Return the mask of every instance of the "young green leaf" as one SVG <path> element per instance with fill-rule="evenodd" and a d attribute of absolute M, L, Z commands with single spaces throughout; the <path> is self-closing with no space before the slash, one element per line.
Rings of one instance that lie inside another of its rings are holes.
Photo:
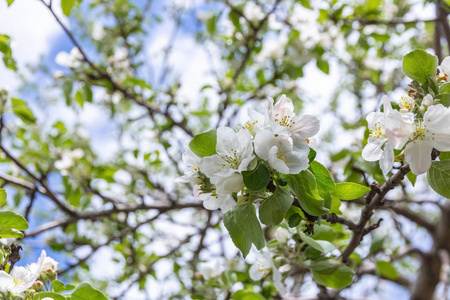
<path fill-rule="evenodd" d="M 216 130 L 210 130 L 210 131 L 199 134 L 195 136 L 189 144 L 189 147 L 193 153 L 200 157 L 210 156 L 216 154 L 217 134 Z"/>
<path fill-rule="evenodd" d="M 370 189 L 370 188 L 362 185 L 350 182 L 345 182 L 341 183 L 337 183 L 335 188 L 332 192 L 332 195 L 342 200 L 351 200 L 359 198 L 363 196 L 372 189 Z"/>
<path fill-rule="evenodd" d="M 24 230 L 28 229 L 28 224 L 26 220 L 22 216 L 11 211 L 0 211 L 0 227 L 7 228 L 11 228 L 23 231 Z"/>
<path fill-rule="evenodd" d="M 377 261 L 376 264 L 376 270 L 380 275 L 392 280 L 396 280 L 398 277 L 398 273 L 394 266 L 393 267 L 392 263 L 385 261 Z"/>
<path fill-rule="evenodd" d="M 260 190 L 264 188 L 269 184 L 270 178 L 270 174 L 267 168 L 264 164 L 260 164 L 253 170 L 247 171 L 243 171 L 242 173 L 244 185 L 251 190 L 256 191 Z"/>
<path fill-rule="evenodd" d="M 23 122 L 31 124 L 35 123 L 36 119 L 33 114 L 31 110 L 29 108 L 26 102 L 20 99 L 16 98 L 11 98 L 12 105 L 12 109 L 15 115 L 17 115 Z"/>
<path fill-rule="evenodd" d="M 328 253 L 336 249 L 335 248 L 330 242 L 323 240 L 316 240 L 310 237 L 309 237 L 304 233 L 300 231 L 300 236 L 303 242 L 304 242 L 313 248 L 319 251 L 324 254 Z"/>
<path fill-rule="evenodd" d="M 233 209 L 224 214 L 224 224 L 228 231 L 234 244 L 240 249 L 245 259 L 250 250 L 252 243 L 255 245 L 258 250 L 265 246 L 265 240 L 261 226 L 257 218 L 255 208 L 253 204 L 249 202 L 235 206 Z"/>
<path fill-rule="evenodd" d="M 314 175 L 316 179 L 317 183 L 317 187 L 320 195 L 323 197 L 328 193 L 334 190 L 335 186 L 335 183 L 330 174 L 328 170 L 323 165 L 316 161 L 313 161 L 310 165 L 310 169 L 311 171 Z"/>
<path fill-rule="evenodd" d="M 0 227 L 0 238 L 23 238 L 24 236 L 22 232 L 16 229 L 10 228 Z"/>
<path fill-rule="evenodd" d="M 430 169 L 428 171 L 427 178 L 430 185 L 437 193 L 446 198 L 450 199 L 450 160 L 444 160 L 442 161 L 436 161 L 432 162 Z"/>
<path fill-rule="evenodd" d="M 1 207 L 7 204 L 7 199 L 6 199 L 7 197 L 5 189 L 0 189 L 0 207 Z"/>
<path fill-rule="evenodd" d="M 437 68 L 438 62 L 437 56 L 430 54 L 425 51 L 420 49 L 417 49 L 410 52 L 403 57 L 402 65 L 402 69 L 403 73 L 412 79 L 417 81 L 422 84 L 426 82 L 427 78 L 430 76 L 435 76 Z"/>
<path fill-rule="evenodd" d="M 305 170 L 296 175 L 287 175 L 287 181 L 289 186 L 292 190 L 296 196 L 299 202 L 301 207 L 309 214 L 314 216 L 318 216 L 328 211 L 324 205 L 324 200 L 321 198 L 317 189 L 317 185 L 316 180 L 313 174 L 309 170 Z"/>
<path fill-rule="evenodd" d="M 413 174 L 412 172 L 408 172 L 406 176 L 407 176 L 408 179 L 412 184 L 414 186 L 416 182 L 417 175 Z"/>
<path fill-rule="evenodd" d="M 65 16 L 69 16 L 72 8 L 75 4 L 75 0 L 61 0 L 61 7 L 63 12 Z"/>
<path fill-rule="evenodd" d="M 354 271 L 349 267 L 342 263 L 338 263 L 336 260 L 330 259 L 327 261 L 321 261 L 320 264 L 315 265 L 313 264 L 310 268 L 312 272 L 313 278 L 316 282 L 327 287 L 335 289 L 342 289 L 346 287 L 353 281 Z M 329 267 L 325 264 L 323 263 L 328 263 Z M 335 265 L 338 264 L 338 266 Z"/>
<path fill-rule="evenodd" d="M 68 299 L 64 296 L 54 292 L 38 292 L 40 293 L 36 293 L 33 297 L 33 300 L 51 299 L 56 300 L 66 300 Z M 72 298 L 70 299 L 74 299 L 76 298 Z"/>
<path fill-rule="evenodd" d="M 94 288 L 88 283 L 80 283 L 82 284 L 78 285 L 74 291 L 69 299 L 72 300 L 90 300 L 94 299 L 99 300 L 108 300 L 106 296 L 100 291 Z"/>
<path fill-rule="evenodd" d="M 260 221 L 264 224 L 268 226 L 273 226 L 278 225 L 282 221 L 293 202 L 293 197 L 290 192 L 290 191 L 284 188 L 277 188 L 273 194 L 269 197 L 261 202 L 259 209 L 259 213 Z"/>

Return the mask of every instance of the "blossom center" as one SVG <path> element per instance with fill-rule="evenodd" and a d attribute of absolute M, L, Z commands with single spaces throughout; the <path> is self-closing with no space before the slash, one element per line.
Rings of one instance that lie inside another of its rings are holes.
<path fill-rule="evenodd" d="M 224 157 L 223 158 L 227 163 L 231 165 L 232 168 L 237 169 L 238 169 L 240 162 L 241 155 L 238 155 L 236 149 L 231 149 L 231 151 L 233 154 L 233 156 L 227 155 Z"/>
<path fill-rule="evenodd" d="M 13 278 L 14 286 L 15 287 L 20 286 L 26 283 L 25 282 L 25 281 L 19 278 Z"/>
<path fill-rule="evenodd" d="M 402 106 L 402 109 L 400 109 L 400 112 L 411 112 L 414 107 L 414 102 L 412 96 L 402 96 L 400 101 Z"/>
<path fill-rule="evenodd" d="M 248 121 L 245 123 L 245 127 L 250 131 L 253 131 L 255 124 L 258 123 L 258 120 L 257 120 L 253 122 Z"/>
<path fill-rule="evenodd" d="M 285 162 L 288 162 L 288 158 L 287 155 L 284 155 L 283 150 L 280 149 L 277 154 L 277 158 Z"/>
<path fill-rule="evenodd" d="M 373 127 L 369 129 L 369 136 L 373 138 L 379 138 L 383 136 L 384 135 L 383 128 L 381 126 L 380 122 L 376 122 Z"/>
<path fill-rule="evenodd" d="M 281 117 L 278 113 L 276 114 L 275 115 L 275 122 L 282 126 L 287 127 L 291 127 L 296 124 L 293 122 L 291 117 L 292 116 L 288 115 Z"/>

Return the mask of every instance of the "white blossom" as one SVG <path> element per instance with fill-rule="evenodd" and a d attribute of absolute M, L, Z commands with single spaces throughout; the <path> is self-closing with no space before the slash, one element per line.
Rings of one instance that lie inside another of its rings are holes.
<path fill-rule="evenodd" d="M 97 41 L 102 40 L 105 35 L 105 31 L 103 26 L 99 23 L 95 22 L 93 25 L 92 32 L 92 38 Z"/>
<path fill-rule="evenodd" d="M 79 47 L 75 47 L 69 52 L 71 53 L 68 53 L 64 51 L 58 53 L 55 58 L 55 62 L 60 65 L 63 66 L 70 68 L 76 68 L 80 66 L 83 59 L 83 56 L 78 48 Z"/>
<path fill-rule="evenodd" d="M 84 152 L 82 149 L 78 148 L 71 151 L 64 151 L 62 154 L 62 158 L 59 160 L 55 161 L 55 168 L 56 168 L 61 171 L 62 175 L 66 175 L 68 174 L 68 170 L 74 166 L 76 160 L 80 159 L 84 157 Z"/>
<path fill-rule="evenodd" d="M 221 209 L 223 213 L 225 213 L 232 209 L 236 205 L 236 201 L 235 201 L 230 193 L 218 194 L 216 191 L 209 193 L 202 192 L 201 185 L 195 185 L 193 191 L 194 196 L 198 198 L 199 200 L 203 201 L 203 205 L 206 209 L 210 210 L 214 210 Z"/>
<path fill-rule="evenodd" d="M 251 127 L 257 124 L 260 128 L 269 129 L 276 135 L 285 135 L 292 138 L 293 144 L 297 151 L 305 150 L 309 151 L 309 139 L 316 134 L 320 129 L 320 121 L 315 117 L 311 115 L 301 115 L 297 116 L 294 111 L 294 106 L 291 100 L 284 95 L 282 95 L 274 106 L 273 103 L 273 99 L 269 97 L 265 114 L 264 115 L 251 109 L 248 110 L 250 120 L 245 126 L 251 131 Z"/>
<path fill-rule="evenodd" d="M 220 277 L 222 271 L 220 265 L 219 261 L 214 261 L 216 262 L 204 262 L 200 263 L 198 268 L 199 272 L 203 277 L 204 279 L 209 280 L 211 279 Z"/>
<path fill-rule="evenodd" d="M 380 161 L 380 167 L 385 175 L 392 169 L 394 161 L 394 152 L 392 144 L 388 140 L 386 133 L 386 121 L 392 111 L 393 111 L 388 97 L 384 95 L 383 102 L 384 112 L 373 112 L 368 115 L 366 119 L 367 119 L 369 130 L 369 137 L 367 145 L 364 148 L 362 152 L 362 157 L 368 161 Z"/>
<path fill-rule="evenodd" d="M 274 235 L 278 242 L 283 244 L 287 242 L 291 237 L 291 236 L 290 232 L 286 229 L 281 227 L 279 227 L 275 230 Z"/>
<path fill-rule="evenodd" d="M 249 1 L 245 4 L 243 12 L 245 16 L 249 21 L 253 22 L 258 21 L 264 18 L 264 12 L 263 12 L 261 7 L 252 1 Z"/>
<path fill-rule="evenodd" d="M 243 186 L 243 181 L 241 172 L 246 170 L 250 161 L 254 159 L 253 150 L 252 139 L 249 131 L 242 129 L 237 133 L 232 129 L 228 127 L 219 127 L 217 130 L 217 143 L 216 148 L 217 154 L 202 158 L 199 165 L 200 169 L 216 186 L 217 193 L 222 194 L 235 192 L 239 192 Z"/>
<path fill-rule="evenodd" d="M 261 159 L 268 161 L 270 166 L 279 172 L 285 174 L 297 174 L 304 170 L 308 167 L 308 151 L 294 151 L 292 139 L 290 137 L 281 135 L 276 136 L 271 130 L 265 130 L 257 133 L 254 140 L 255 152 Z"/>
<path fill-rule="evenodd" d="M 282 282 L 282 277 L 280 272 L 273 263 L 272 256 L 270 252 L 267 249 L 263 249 L 260 254 L 258 251 L 256 255 L 258 260 L 250 267 L 249 271 L 249 275 L 252 280 L 258 281 L 267 276 L 272 271 L 272 278 L 275 286 L 280 294 L 284 295 L 286 292 L 285 288 Z"/>
<path fill-rule="evenodd" d="M 0 292 L 4 293 L 9 292 L 16 296 L 22 297 L 26 291 L 33 285 L 38 278 L 40 274 L 39 269 L 40 271 L 42 267 L 46 256 L 46 252 L 42 251 L 41 255 L 37 263 L 33 268 L 27 268 L 18 266 L 13 268 L 9 275 L 4 271 L 0 271 Z"/>
<path fill-rule="evenodd" d="M 405 152 L 405 160 L 410 166 L 412 173 L 418 175 L 427 172 L 431 165 L 431 153 L 433 148 L 434 148 L 440 151 L 450 151 L 450 108 L 445 107 L 441 104 L 430 106 L 423 116 L 423 120 L 417 122 L 415 130 L 410 138 L 412 140 L 406 145 Z"/>

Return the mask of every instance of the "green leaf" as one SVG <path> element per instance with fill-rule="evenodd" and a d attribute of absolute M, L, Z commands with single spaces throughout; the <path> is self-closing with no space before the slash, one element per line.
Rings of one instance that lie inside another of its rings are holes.
<path fill-rule="evenodd" d="M 259 209 L 259 213 L 260 221 L 264 224 L 270 227 L 277 225 L 282 221 L 293 202 L 293 197 L 290 192 L 290 191 L 284 188 L 277 188 L 273 194 L 269 197 L 261 202 Z"/>
<path fill-rule="evenodd" d="M 316 179 L 319 192 L 324 192 L 324 193 L 333 191 L 335 188 L 335 183 L 330 174 L 328 170 L 323 165 L 316 161 L 313 161 L 310 165 L 310 169 L 314 175 Z"/>
<path fill-rule="evenodd" d="M 309 170 L 305 170 L 296 175 L 287 175 L 287 181 L 289 186 L 296 196 L 299 202 L 301 207 L 309 214 L 314 216 L 318 216 L 328 211 L 324 205 L 324 200 L 321 198 L 317 189 L 317 185 L 316 180 L 313 174 Z"/>
<path fill-rule="evenodd" d="M 291 228 L 298 226 L 302 218 L 300 215 L 301 214 L 293 214 L 289 217 L 288 222 L 288 226 Z"/>
<path fill-rule="evenodd" d="M 408 172 L 406 176 L 407 176 L 408 179 L 412 184 L 414 186 L 416 182 L 417 175 L 413 174 L 412 172 Z"/>
<path fill-rule="evenodd" d="M 446 82 L 440 86 L 439 89 L 439 94 L 441 94 L 450 93 L 450 82 Z"/>
<path fill-rule="evenodd" d="M 266 298 L 261 295 L 261 294 L 253 292 L 254 291 L 244 290 L 238 290 L 232 294 L 230 299 L 235 300 L 266 300 Z"/>
<path fill-rule="evenodd" d="M 90 86 L 86 85 L 82 86 L 77 92 L 75 96 L 75 101 L 82 107 L 83 107 L 85 102 L 89 102 L 91 103 L 93 98 L 93 94 Z"/>
<path fill-rule="evenodd" d="M 67 300 L 67 298 L 62 295 L 52 292 L 40 292 L 36 294 L 35 294 L 33 298 L 33 300 L 41 300 L 45 298 L 49 298 L 55 300 Z"/>
<path fill-rule="evenodd" d="M 436 101 L 437 100 L 440 100 L 440 103 L 445 106 L 448 107 L 450 107 L 450 93 L 442 93 L 440 94 L 439 94 L 434 97 Z"/>
<path fill-rule="evenodd" d="M 64 283 L 58 280 L 55 280 L 51 282 L 51 286 L 54 291 L 58 293 L 65 291 L 64 286 L 65 286 Z"/>
<path fill-rule="evenodd" d="M 78 285 L 74 291 L 69 299 L 72 300 L 93 300 L 91 299 L 100 300 L 108 300 L 106 296 L 100 291 L 94 288 L 88 283 L 80 283 L 82 284 Z"/>
<path fill-rule="evenodd" d="M 207 132 L 196 135 L 189 144 L 189 147 L 193 153 L 200 157 L 210 156 L 216 154 L 217 134 L 216 129 L 215 131 L 214 129 Z"/>
<path fill-rule="evenodd" d="M 234 244 L 240 249 L 245 259 L 250 250 L 252 243 L 255 245 L 258 250 L 265 246 L 265 240 L 261 226 L 257 218 L 255 208 L 253 204 L 249 202 L 236 206 L 231 210 L 224 214 L 224 224 L 228 231 Z"/>
<path fill-rule="evenodd" d="M 450 159 L 450 152 L 440 152 L 439 157 L 439 158 L 441 161 Z"/>
<path fill-rule="evenodd" d="M 430 169 L 428 171 L 427 178 L 430 185 L 437 193 L 446 198 L 450 200 L 450 160 L 444 160 L 442 161 L 436 161 L 432 162 Z"/>
<path fill-rule="evenodd" d="M 334 196 L 332 196 L 332 200 L 331 205 L 329 212 L 329 213 L 333 213 L 339 215 L 343 213 L 339 209 L 341 205 L 341 203 L 340 199 Z"/>
<path fill-rule="evenodd" d="M 0 227 L 17 229 L 22 231 L 28 229 L 28 224 L 26 220 L 22 216 L 11 211 L 0 211 Z"/>
<path fill-rule="evenodd" d="M 342 200 L 351 200 L 359 198 L 363 196 L 372 189 L 370 189 L 370 188 L 362 185 L 350 182 L 344 182 L 342 183 L 338 183 L 335 188 L 332 192 L 332 195 L 337 197 Z"/>
<path fill-rule="evenodd" d="M 309 237 L 304 233 L 300 231 L 299 233 L 301 238 L 305 243 L 324 254 L 328 253 L 336 249 L 335 248 L 330 242 L 323 240 L 316 240 L 310 237 Z"/>
<path fill-rule="evenodd" d="M 410 52 L 403 57 L 402 65 L 402 69 L 403 73 L 412 79 L 417 81 L 422 84 L 426 82 L 427 78 L 430 76 L 435 76 L 437 68 L 438 62 L 438 58 L 434 55 L 430 54 L 425 51 L 420 49 L 417 49 Z"/>
<path fill-rule="evenodd" d="M 251 190 L 257 191 L 267 187 L 270 181 L 270 174 L 267 168 L 264 164 L 260 164 L 253 170 L 247 171 L 243 171 L 242 173 L 244 185 Z"/>
<path fill-rule="evenodd" d="M 376 271 L 382 276 L 392 280 L 396 280 L 398 277 L 398 273 L 394 266 L 393 267 L 392 263 L 385 261 L 377 261 L 376 264 Z"/>
<path fill-rule="evenodd" d="M 24 236 L 22 232 L 16 229 L 10 228 L 0 227 L 0 238 L 23 238 L 23 236 Z"/>
<path fill-rule="evenodd" d="M 8 5 L 8 7 L 15 1 L 13 0 L 6 0 L 6 1 Z"/>
<path fill-rule="evenodd" d="M 11 98 L 12 105 L 12 109 L 15 115 L 17 115 L 20 119 L 26 123 L 32 124 L 35 123 L 36 119 L 33 114 L 31 110 L 29 108 L 26 102 L 20 99 L 16 98 Z"/>
<path fill-rule="evenodd" d="M 6 205 L 7 203 L 7 195 L 5 189 L 0 189 L 0 207 L 2 207 Z"/>
<path fill-rule="evenodd" d="M 342 289 L 346 287 L 353 282 L 354 271 L 351 268 L 342 263 L 339 263 L 335 260 L 330 259 L 327 261 L 322 261 L 320 267 L 318 264 L 311 267 L 310 268 L 312 272 L 313 278 L 316 282 L 327 287 L 335 289 Z M 328 262 L 328 266 L 322 263 Z M 340 264 L 337 267 L 336 264 Z"/>
<path fill-rule="evenodd" d="M 328 74 L 329 74 L 329 63 L 327 61 L 319 59 L 319 60 L 316 61 L 316 64 L 317 66 L 323 73 Z"/>
<path fill-rule="evenodd" d="M 61 7 L 63 12 L 65 16 L 69 16 L 72 8 L 75 4 L 75 0 L 61 0 Z"/>
<path fill-rule="evenodd" d="M 308 157 L 309 163 L 312 163 L 314 160 L 317 154 L 317 153 L 314 149 L 310 148 L 309 149 Z"/>

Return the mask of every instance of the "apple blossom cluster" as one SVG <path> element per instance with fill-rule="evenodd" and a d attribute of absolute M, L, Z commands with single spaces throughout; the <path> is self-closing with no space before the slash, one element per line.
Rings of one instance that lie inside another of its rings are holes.
<path fill-rule="evenodd" d="M 255 189 L 246 185 L 243 173 L 256 170 L 258 166 L 263 165 L 270 173 L 297 174 L 308 168 L 309 163 L 308 156 L 310 148 L 315 143 L 313 136 L 319 131 L 320 123 L 316 117 L 309 115 L 295 115 L 293 102 L 283 94 L 274 106 L 273 99 L 269 98 L 265 112 L 261 113 L 249 108 L 248 113 L 249 119 L 243 127 L 236 131 L 229 127 L 220 127 L 215 131 L 205 133 L 194 138 L 190 145 L 190 149 L 183 154 L 183 160 L 189 167 L 179 181 L 184 182 L 194 181 L 195 185 L 193 193 L 198 198 L 203 201 L 204 207 L 211 210 L 220 208 L 225 213 L 234 207 L 239 200 L 245 201 L 248 194 L 244 188 Z M 205 154 L 208 140 L 213 145 L 209 147 L 211 151 Z M 193 142 L 197 143 L 201 149 L 196 148 Z M 258 189 L 264 189 L 267 185 Z"/>
<path fill-rule="evenodd" d="M 362 153 L 363 158 L 369 161 L 375 161 L 379 160 L 380 167 L 385 175 L 392 169 L 395 158 L 394 150 L 403 150 L 404 160 L 410 167 L 413 174 L 417 175 L 422 174 L 428 171 L 431 165 L 432 161 L 431 155 L 433 148 L 440 151 L 450 151 L 450 108 L 440 104 L 441 100 L 430 94 L 425 95 L 422 99 L 416 98 L 410 94 L 401 98 L 399 102 L 399 109 L 394 109 L 388 97 L 383 96 L 383 112 L 372 112 L 367 117 L 369 132 L 368 142 Z M 450 56 L 447 61 L 450 68 Z M 445 70 L 441 64 L 441 70 Z"/>
<path fill-rule="evenodd" d="M 45 251 L 43 250 L 39 258 L 37 263 L 32 263 L 26 267 L 14 266 L 10 272 L 0 271 L 0 295 L 8 299 L 12 297 L 26 298 L 27 296 L 31 296 L 35 293 L 43 289 L 44 283 L 48 280 L 52 280 L 56 278 L 56 274 L 58 263 L 50 257 L 47 256 Z M 42 298 L 45 299 L 52 299 L 50 298 Z"/>

